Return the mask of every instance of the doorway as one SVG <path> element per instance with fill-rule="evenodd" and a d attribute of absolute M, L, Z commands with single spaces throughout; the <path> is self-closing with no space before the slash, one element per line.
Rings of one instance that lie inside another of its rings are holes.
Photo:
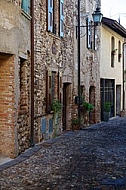
<path fill-rule="evenodd" d="M 116 115 L 120 115 L 121 105 L 121 85 L 116 85 Z"/>
<path fill-rule="evenodd" d="M 65 130 L 69 129 L 69 123 L 68 122 L 69 118 L 69 114 L 67 113 L 70 113 L 70 106 L 71 98 L 70 83 L 64 83 L 63 86 L 63 114 L 62 118 L 63 126 L 63 130 Z"/>

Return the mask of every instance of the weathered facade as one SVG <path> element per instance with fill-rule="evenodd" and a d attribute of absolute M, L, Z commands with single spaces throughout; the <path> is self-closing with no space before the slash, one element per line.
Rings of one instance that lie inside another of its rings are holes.
<path fill-rule="evenodd" d="M 29 147 L 30 121 L 30 51 L 31 47 L 30 38 L 31 18 L 29 14 L 26 10 L 21 9 L 21 1 L 1 0 L 0 3 L 0 21 L 1 19 L 0 26 L 0 155 L 8 156 L 13 157 L 17 156 L 20 152 Z"/>
<path fill-rule="evenodd" d="M 0 3 L 1 14 L 0 15 L 1 20 L 0 29 L 0 59 L 1 72 L 0 85 L 0 103 L 2 106 L 0 109 L 0 153 L 12 157 L 16 156 L 30 146 L 34 145 L 34 144 L 54 137 L 61 134 L 62 130 L 71 130 L 71 119 L 73 116 L 77 116 L 77 105 L 74 98 L 78 96 L 78 59 L 77 44 L 78 44 L 76 32 L 78 23 L 77 2 L 73 0 L 70 1 L 66 0 L 44 0 L 31 1 L 33 3 L 29 5 L 30 1 L 21 0 L 2 0 Z M 93 112 L 90 115 L 88 123 L 96 123 L 100 121 L 100 82 L 99 59 L 100 35 L 100 28 L 98 25 L 97 28 L 91 27 L 84 27 L 81 32 L 81 61 L 80 59 L 81 93 L 82 97 L 87 101 L 93 104 L 94 108 Z M 91 1 L 81 0 L 81 25 L 93 25 L 92 21 L 92 14 L 96 8 L 96 1 Z M 83 118 L 83 113 L 81 113 L 81 117 Z"/>
<path fill-rule="evenodd" d="M 94 26 L 92 15 L 92 14 L 96 9 L 97 5 L 98 6 L 100 7 L 100 0 L 98 5 L 96 3 L 96 1 L 90 1 L 82 0 L 80 4 L 80 83 L 81 97 L 85 99 L 85 101 L 91 103 L 94 107 L 93 111 L 89 114 L 89 118 L 87 118 L 87 124 L 96 123 L 100 122 L 100 26 Z M 78 48 L 77 50 L 78 44 L 78 38 L 77 33 L 78 19 L 77 14 L 78 16 L 77 7 L 78 9 L 77 3 L 75 0 L 75 6 L 74 25 L 75 32 L 74 33 L 74 76 L 74 81 L 73 98 L 74 96 L 73 102 L 75 101 L 75 97 L 78 96 Z M 77 114 L 77 105 L 73 113 L 74 115 Z M 84 115 L 83 110 L 81 113 L 81 117 L 83 120 Z"/>
<path fill-rule="evenodd" d="M 70 129 L 70 125 L 71 111 L 72 102 L 73 66 L 73 30 L 73 21 L 74 1 L 52 1 L 51 0 L 52 4 L 48 1 L 39 0 L 35 2 L 35 15 L 35 27 L 34 25 L 35 31 L 35 70 L 34 74 L 35 78 L 34 93 L 35 104 L 34 108 L 35 122 L 35 130 L 34 128 L 35 139 L 34 137 L 35 142 L 41 141 L 52 137 L 61 133 L 63 129 Z M 56 120 L 54 112 L 52 112 L 52 104 L 54 100 L 58 100 L 63 106 L 62 108 L 62 112 Z M 63 17 L 63 24 L 62 21 L 62 15 Z M 50 14 L 50 10 L 52 11 Z"/>

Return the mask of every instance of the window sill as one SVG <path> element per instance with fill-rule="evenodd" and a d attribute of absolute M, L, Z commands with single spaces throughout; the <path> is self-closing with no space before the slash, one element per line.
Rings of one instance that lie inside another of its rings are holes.
<path fill-rule="evenodd" d="M 31 21 L 32 17 L 22 9 L 21 10 L 21 14 L 25 16 L 29 21 L 30 19 Z"/>
<path fill-rule="evenodd" d="M 58 36 L 52 32 L 48 31 L 47 31 L 49 35 L 50 36 L 51 36 L 59 40 L 62 40 L 64 38 L 59 36 Z"/>

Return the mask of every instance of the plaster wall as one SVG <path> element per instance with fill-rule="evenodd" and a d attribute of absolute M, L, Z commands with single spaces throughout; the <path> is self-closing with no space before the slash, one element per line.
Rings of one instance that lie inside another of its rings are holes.
<path fill-rule="evenodd" d="M 124 39 L 118 34 L 113 31 L 107 27 L 103 25 L 101 35 L 102 33 L 101 40 L 102 38 L 101 47 L 101 53 L 100 70 L 100 77 L 103 78 L 108 78 L 115 79 L 117 85 L 118 84 L 122 84 L 123 80 L 122 73 L 123 75 L 123 60 L 122 56 L 120 62 L 118 62 L 118 43 L 120 40 L 121 44 L 121 51 L 123 54 L 123 45 Z M 115 39 L 115 49 L 117 49 L 116 55 L 114 55 L 114 67 L 111 67 L 111 38 L 114 37 Z"/>

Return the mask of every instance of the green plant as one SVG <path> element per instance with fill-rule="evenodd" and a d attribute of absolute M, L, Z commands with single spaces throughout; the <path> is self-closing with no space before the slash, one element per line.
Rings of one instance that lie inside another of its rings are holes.
<path fill-rule="evenodd" d="M 74 125 L 80 125 L 81 123 L 81 119 L 77 118 L 72 118 L 71 120 L 71 124 Z"/>
<path fill-rule="evenodd" d="M 111 110 L 111 104 L 108 100 L 106 103 L 105 101 L 104 108 L 105 113 L 106 112 L 110 112 Z"/>
<path fill-rule="evenodd" d="M 84 106 L 85 110 L 89 112 L 93 110 L 94 108 L 94 107 L 91 103 L 84 101 L 83 104 L 83 108 Z"/>
<path fill-rule="evenodd" d="M 54 111 L 54 113 L 60 113 L 62 108 L 62 106 L 60 102 L 58 101 L 60 100 L 54 100 L 52 103 L 52 111 Z"/>
<path fill-rule="evenodd" d="M 113 49 L 111 53 L 114 55 L 116 54 L 117 49 L 114 49 L 114 51 Z"/>

